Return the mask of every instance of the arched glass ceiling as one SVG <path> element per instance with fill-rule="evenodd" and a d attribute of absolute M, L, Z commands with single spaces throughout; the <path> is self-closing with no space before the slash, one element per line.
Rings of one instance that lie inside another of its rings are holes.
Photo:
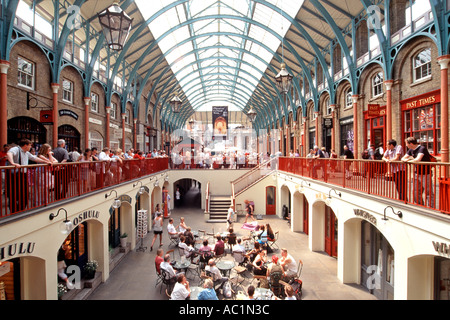
<path fill-rule="evenodd" d="M 190 0 L 167 11 L 155 19 L 149 24 L 149 28 L 169 64 L 189 102 L 196 111 L 211 110 L 211 105 L 228 105 L 230 110 L 242 110 L 241 106 L 231 104 L 235 98 L 233 86 L 223 86 L 224 82 L 234 80 L 235 86 L 240 86 L 242 91 L 252 94 L 259 82 L 248 74 L 259 75 L 264 74 L 274 55 L 266 49 L 248 39 L 257 39 L 268 47 L 272 52 L 276 52 L 282 42 L 276 36 L 256 25 L 250 24 L 249 19 L 267 26 L 283 38 L 290 26 L 290 22 L 281 15 L 282 12 L 295 18 L 304 0 L 267 0 L 280 10 L 275 11 L 262 4 L 249 0 Z M 145 20 L 154 14 L 174 1 L 162 0 L 135 0 Z M 200 20 L 179 28 L 165 36 L 168 31 L 185 22 L 210 15 L 212 19 Z M 251 55 L 234 48 L 247 50 L 261 58 L 265 63 Z M 248 19 L 248 21 L 232 19 L 227 19 L 227 16 L 235 16 Z M 194 39 L 182 45 L 176 45 L 189 38 Z M 216 79 L 216 87 L 211 87 L 211 82 Z M 177 46 L 176 50 L 169 51 L 173 46 Z M 222 58 L 231 56 L 233 60 Z M 206 37 L 195 37 L 210 34 Z M 244 36 L 239 38 L 236 34 Z M 199 99 L 200 94 L 204 99 Z M 203 85 L 208 82 L 208 86 Z"/>

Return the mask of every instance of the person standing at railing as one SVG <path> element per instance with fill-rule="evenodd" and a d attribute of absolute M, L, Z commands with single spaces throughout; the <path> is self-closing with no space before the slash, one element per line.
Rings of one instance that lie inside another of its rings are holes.
<path fill-rule="evenodd" d="M 6 173 L 6 177 L 5 181 L 6 185 L 6 194 L 9 201 L 10 213 L 24 210 L 28 203 L 28 191 L 27 170 L 26 168 L 22 170 L 12 170 Z M 7 157 L 9 165 L 19 168 L 23 166 L 27 166 L 30 159 L 37 163 L 48 164 L 53 164 L 48 160 L 40 159 L 29 152 L 32 146 L 31 140 L 23 139 L 19 143 L 19 145 L 8 150 Z"/>
<path fill-rule="evenodd" d="M 352 174 L 350 168 L 352 164 L 353 161 L 345 161 L 344 165 L 345 171 L 345 175 L 346 179 L 350 179 L 352 178 Z M 347 145 L 344 145 L 344 153 L 343 155 L 345 160 L 353 160 L 354 158 L 353 152 L 349 149 Z"/>
<path fill-rule="evenodd" d="M 38 185 L 38 189 L 39 191 L 37 195 L 35 195 L 37 202 L 38 207 L 44 203 L 43 198 L 47 195 L 46 189 L 49 191 L 55 188 L 55 179 L 52 173 L 48 168 L 44 167 L 40 167 L 35 171 L 38 177 L 37 181 Z M 51 150 L 51 146 L 48 144 L 43 144 L 38 152 L 38 158 L 43 160 L 47 160 L 53 163 L 59 163 L 53 156 Z"/>
<path fill-rule="evenodd" d="M 415 169 L 414 178 L 412 182 L 412 189 L 414 200 L 414 202 L 420 205 L 426 205 L 426 201 L 424 202 L 422 195 L 425 191 L 425 200 L 428 196 L 428 205 L 431 209 L 435 207 L 434 196 L 434 190 L 433 186 L 431 165 L 427 164 L 417 164 L 421 162 L 431 162 L 431 157 L 427 148 L 419 144 L 415 137 L 408 137 L 405 141 L 408 148 L 407 153 L 402 157 L 402 161 L 416 164 Z"/>
<path fill-rule="evenodd" d="M 59 166 L 55 172 L 55 199 L 58 200 L 65 198 L 68 187 L 68 183 L 69 183 L 68 179 L 69 177 L 67 168 L 64 166 Z M 69 159 L 69 154 L 65 147 L 65 140 L 59 139 L 57 143 L 58 147 L 54 149 L 53 153 L 53 157 L 60 163 L 66 163 Z"/>
<path fill-rule="evenodd" d="M 396 187 L 399 197 L 400 201 L 406 201 L 406 195 L 405 188 L 406 182 L 405 165 L 397 163 L 390 165 L 390 172 L 392 173 L 392 177 Z M 387 145 L 387 149 L 384 154 L 382 160 L 388 163 L 395 161 L 401 161 L 403 154 L 403 149 L 401 145 L 397 145 L 396 140 L 390 139 Z"/>

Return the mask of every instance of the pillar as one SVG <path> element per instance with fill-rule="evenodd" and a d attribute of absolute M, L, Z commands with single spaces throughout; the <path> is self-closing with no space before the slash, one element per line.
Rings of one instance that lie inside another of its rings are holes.
<path fill-rule="evenodd" d="M 88 148 L 89 148 L 89 117 L 91 105 L 90 104 L 91 98 L 89 97 L 84 97 L 85 109 L 85 149 Z"/>
<path fill-rule="evenodd" d="M 133 121 L 134 125 L 133 130 L 133 147 L 136 151 L 137 147 L 137 119 L 134 119 Z M 144 148 L 141 149 L 144 150 Z M 126 151 L 124 150 L 123 150 L 124 152 Z"/>
<path fill-rule="evenodd" d="M 388 140 L 392 139 L 392 90 L 393 80 L 386 80 L 384 82 L 386 90 L 386 125 L 385 123 L 386 129 L 386 140 Z M 385 143 L 385 141 L 382 142 Z"/>
<path fill-rule="evenodd" d="M 336 150 L 336 138 L 335 140 L 336 128 L 335 122 L 336 118 L 336 106 L 337 105 L 333 104 L 331 105 L 330 105 L 332 112 L 332 126 L 331 143 L 331 150 Z"/>
<path fill-rule="evenodd" d="M 446 55 L 438 58 L 441 70 L 441 90 L 440 94 L 441 98 L 441 162 L 449 162 L 449 144 L 448 111 L 448 75 L 448 67 L 450 60 L 450 55 Z"/>
<path fill-rule="evenodd" d="M 315 116 L 315 141 L 314 145 L 320 147 L 319 138 L 319 112 L 314 112 Z"/>
<path fill-rule="evenodd" d="M 305 157 L 307 156 L 309 150 L 307 150 L 306 143 L 306 133 L 307 121 L 307 117 L 303 117 L 303 133 L 302 138 L 303 152 L 302 156 Z"/>
<path fill-rule="evenodd" d="M 353 151 L 354 157 L 355 159 L 359 158 L 359 151 L 358 144 L 359 140 L 358 133 L 358 99 L 359 95 L 352 95 L 353 111 L 353 122 L 354 142 L 354 146 Z"/>
<path fill-rule="evenodd" d="M 110 116 L 111 106 L 106 106 L 106 118 L 105 139 L 106 147 L 110 148 Z M 124 150 L 123 150 L 124 152 L 126 151 Z"/>
<path fill-rule="evenodd" d="M 53 107 L 52 111 L 53 123 L 53 147 L 55 148 L 59 145 L 57 144 L 58 138 L 58 122 L 59 117 L 58 110 L 58 98 L 59 84 L 57 83 L 53 83 L 51 84 L 53 99 Z"/>
<path fill-rule="evenodd" d="M 124 153 L 125 151 L 125 135 L 126 137 L 125 126 L 126 124 L 125 123 L 126 113 L 123 113 L 121 114 L 122 118 L 122 142 L 121 149 L 122 149 Z"/>
<path fill-rule="evenodd" d="M 0 60 L 0 147 L 3 148 L 3 145 L 7 144 L 7 73 L 10 66 L 9 62 L 4 60 Z"/>

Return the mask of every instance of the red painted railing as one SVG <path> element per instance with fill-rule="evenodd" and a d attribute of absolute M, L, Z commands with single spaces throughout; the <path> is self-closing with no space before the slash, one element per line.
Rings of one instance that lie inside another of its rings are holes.
<path fill-rule="evenodd" d="M 50 165 L 37 165 L 23 166 L 17 169 L 11 166 L 7 167 L 0 167 L 3 191 L 0 198 L 0 218 L 45 206 L 61 200 L 73 198 L 98 190 L 132 180 L 150 175 L 154 173 L 168 169 L 168 158 L 154 158 L 156 159 L 132 160 L 125 160 L 121 163 L 109 161 L 78 162 Z"/>
<path fill-rule="evenodd" d="M 446 214 L 450 214 L 450 163 L 428 163 L 424 162 L 416 163 L 392 162 L 360 160 L 326 159 L 294 158 L 280 157 L 279 162 L 279 170 L 342 187 L 389 199 L 401 201 L 405 203 L 439 211 Z"/>

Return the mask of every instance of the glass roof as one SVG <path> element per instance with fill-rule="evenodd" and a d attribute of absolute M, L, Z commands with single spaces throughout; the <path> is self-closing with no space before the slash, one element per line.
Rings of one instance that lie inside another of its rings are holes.
<path fill-rule="evenodd" d="M 165 57 L 189 102 L 196 111 L 210 110 L 212 105 L 228 105 L 230 111 L 243 109 L 258 84 L 281 43 L 279 39 L 264 28 L 252 23 L 259 23 L 284 38 L 291 22 L 281 16 L 282 12 L 295 18 L 304 0 L 267 0 L 278 9 L 274 10 L 262 4 L 249 0 L 189 0 L 165 11 L 149 24 L 149 28 Z M 137 5 L 146 20 L 165 7 L 169 7 L 176 1 L 162 0 L 135 0 Z M 262 42 L 266 48 L 251 40 Z M 253 54 L 246 53 L 246 49 Z"/>

